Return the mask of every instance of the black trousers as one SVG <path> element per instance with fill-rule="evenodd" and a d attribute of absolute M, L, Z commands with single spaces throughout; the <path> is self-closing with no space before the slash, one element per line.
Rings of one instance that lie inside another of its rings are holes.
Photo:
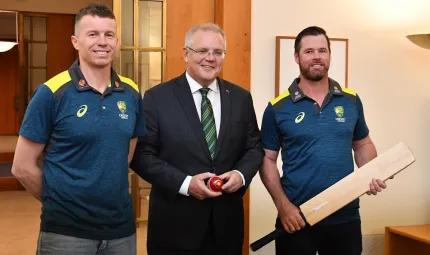
<path fill-rule="evenodd" d="M 238 243 L 237 245 L 231 246 L 223 246 L 216 244 L 216 240 L 212 223 L 211 219 L 200 248 L 197 250 L 189 250 L 177 249 L 149 243 L 147 245 L 147 251 L 148 255 L 222 255 L 242 255 L 242 243 Z"/>
<path fill-rule="evenodd" d="M 360 255 L 362 252 L 361 220 L 356 220 L 348 223 L 325 226 L 321 226 L 317 225 L 312 227 L 308 225 L 303 229 L 291 234 L 286 233 L 280 237 L 275 241 L 276 249 L 276 255 L 315 255 L 317 251 L 319 255 Z"/>

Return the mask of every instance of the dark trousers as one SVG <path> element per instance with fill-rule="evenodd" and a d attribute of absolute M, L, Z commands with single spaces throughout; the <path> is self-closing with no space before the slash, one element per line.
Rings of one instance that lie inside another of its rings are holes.
<path fill-rule="evenodd" d="M 362 251 L 361 221 L 360 220 L 347 223 L 334 225 L 322 226 L 317 225 L 312 227 L 308 225 L 303 229 L 292 234 L 285 233 L 275 241 L 276 247 L 276 255 L 315 255 L 317 251 L 319 255 L 360 255 Z"/>
<path fill-rule="evenodd" d="M 223 246 L 216 243 L 216 239 L 215 237 L 213 225 L 210 223 L 204 237 L 201 245 L 198 250 L 189 250 L 177 249 L 149 243 L 147 245 L 147 251 L 148 255 L 222 255 L 242 255 L 242 243 L 232 246 Z"/>

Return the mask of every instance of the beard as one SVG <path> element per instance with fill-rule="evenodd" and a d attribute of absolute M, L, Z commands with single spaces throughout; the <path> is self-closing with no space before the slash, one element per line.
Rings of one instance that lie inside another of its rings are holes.
<path fill-rule="evenodd" d="M 307 79 L 313 81 L 319 81 L 323 79 L 326 75 L 328 73 L 329 67 L 321 63 L 322 67 L 323 65 L 323 70 L 321 71 L 312 71 L 310 66 L 307 68 L 301 65 L 299 65 L 300 71 L 303 76 Z"/>

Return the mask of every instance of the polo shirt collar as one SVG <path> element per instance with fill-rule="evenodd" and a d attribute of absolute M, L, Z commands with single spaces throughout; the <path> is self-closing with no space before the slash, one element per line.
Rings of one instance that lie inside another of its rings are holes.
<path fill-rule="evenodd" d="M 334 80 L 330 78 L 329 79 L 329 85 L 330 93 L 334 95 L 343 95 L 342 89 L 338 82 L 337 82 Z"/>
<path fill-rule="evenodd" d="M 299 101 L 307 97 L 304 92 L 303 92 L 299 86 L 300 80 L 300 78 L 296 78 L 292 83 L 289 88 L 289 92 L 291 99 L 295 102 Z M 330 78 L 329 79 L 329 93 L 333 95 L 343 95 L 343 93 L 341 87 L 338 82 Z"/>
<path fill-rule="evenodd" d="M 306 97 L 306 96 L 299 86 L 300 80 L 300 78 L 296 78 L 292 83 L 289 88 L 289 92 L 291 99 L 295 102 L 299 101 Z"/>
<path fill-rule="evenodd" d="M 92 88 L 85 78 L 80 69 L 80 65 L 79 60 L 76 60 L 72 65 L 69 70 L 69 73 L 71 77 L 72 81 L 75 86 L 76 90 L 80 92 L 82 91 L 86 91 L 92 89 Z M 115 91 L 120 92 L 124 91 L 124 86 L 116 72 L 115 72 L 113 68 L 111 68 L 111 81 L 109 85 L 108 86 L 107 91 Z"/>

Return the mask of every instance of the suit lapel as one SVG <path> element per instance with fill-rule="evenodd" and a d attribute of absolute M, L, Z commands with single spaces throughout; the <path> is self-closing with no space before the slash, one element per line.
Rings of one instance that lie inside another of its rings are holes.
<path fill-rule="evenodd" d="M 216 157 L 220 150 L 222 146 L 222 144 L 224 140 L 228 125 L 228 118 L 229 120 L 231 101 L 230 92 L 227 85 L 220 79 L 218 79 L 219 88 L 221 100 L 221 121 L 219 134 L 218 136 L 216 149 L 214 158 L 217 158 Z"/>
<path fill-rule="evenodd" d="M 209 150 L 206 142 L 205 137 L 201 123 L 198 114 L 196 107 L 191 91 L 190 87 L 186 78 L 185 73 L 176 79 L 176 86 L 174 87 L 175 91 L 180 103 L 181 104 L 192 130 L 201 146 L 204 152 L 209 159 L 211 159 Z"/>

